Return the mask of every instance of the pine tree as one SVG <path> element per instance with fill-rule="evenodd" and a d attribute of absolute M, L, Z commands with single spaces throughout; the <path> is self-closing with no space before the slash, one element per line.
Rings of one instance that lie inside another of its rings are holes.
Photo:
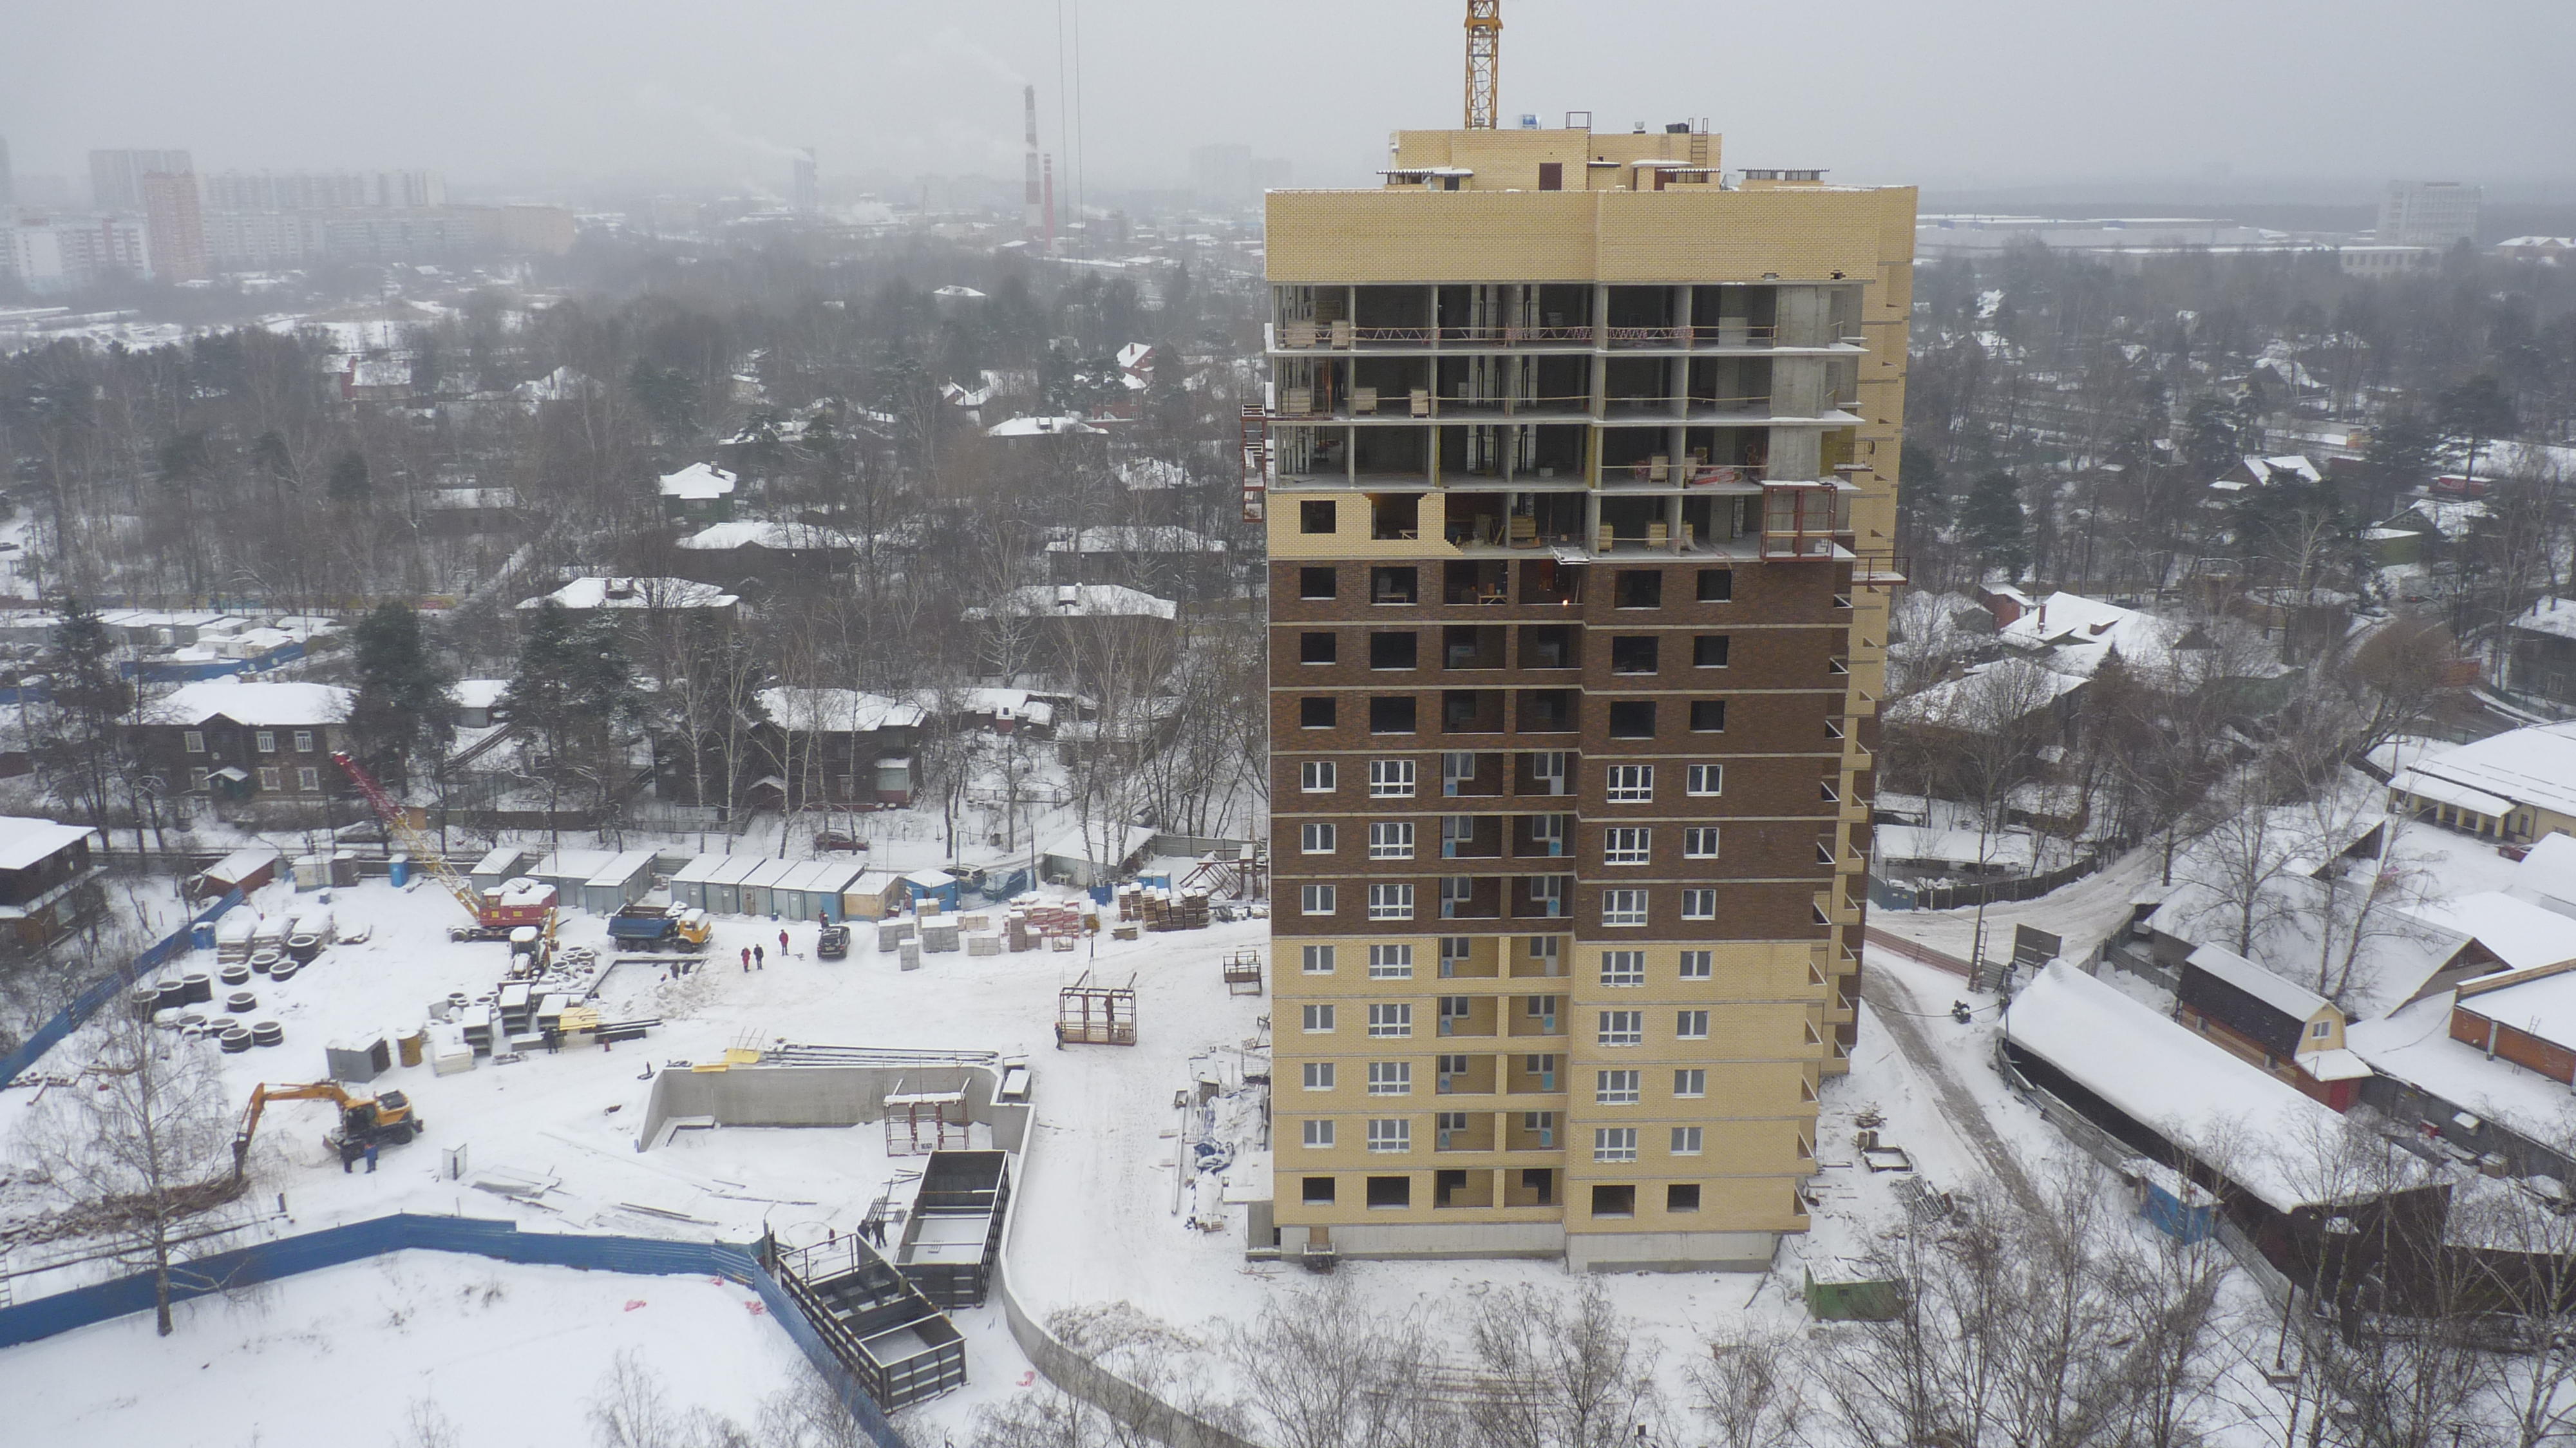
<path fill-rule="evenodd" d="M 2484 445 L 2515 432 L 2519 424 L 2512 401 L 2494 376 L 2482 373 L 2442 392 L 2438 405 L 2439 420 L 2447 435 L 2459 439 L 2464 455 L 2464 475 L 2475 477 L 2478 458 Z"/>
<path fill-rule="evenodd" d="M 333 502 L 351 503 L 364 501 L 371 492 L 370 472 L 364 457 L 357 452 L 345 452 L 331 466 L 326 489 L 329 497 Z"/>
<path fill-rule="evenodd" d="M 57 773 L 55 789 L 104 836 L 111 783 L 119 767 L 121 732 L 136 706 L 136 691 L 118 670 L 115 639 L 85 599 L 67 599 L 44 661 L 53 730 L 43 749 Z"/>
<path fill-rule="evenodd" d="M 2018 580 L 2029 558 L 2027 521 L 2016 480 L 2007 472 L 1996 470 L 1980 474 L 1970 485 L 1959 515 L 1960 534 L 1975 548 L 1984 567 L 2002 569 Z"/>
<path fill-rule="evenodd" d="M 397 600 L 379 604 L 355 627 L 353 645 L 358 684 L 349 720 L 361 761 L 380 778 L 397 785 L 408 778 L 412 760 L 441 758 L 453 736 L 453 717 L 449 694 L 453 676 L 428 652 L 416 610 Z"/>

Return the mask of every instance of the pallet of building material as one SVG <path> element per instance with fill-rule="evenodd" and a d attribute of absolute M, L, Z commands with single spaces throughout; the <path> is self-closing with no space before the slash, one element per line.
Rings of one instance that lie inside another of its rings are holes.
<path fill-rule="evenodd" d="M 962 914 L 957 917 L 958 928 L 965 932 L 972 933 L 985 931 L 992 928 L 988 914 L 979 912 Z"/>
<path fill-rule="evenodd" d="M 892 953 L 905 944 L 912 942 L 915 928 L 911 921 L 880 921 L 877 926 L 877 949 L 879 953 Z"/>
<path fill-rule="evenodd" d="M 1025 909 L 1013 909 L 1005 916 L 1002 933 L 1008 950 L 1014 954 L 1032 949 L 1035 943 L 1036 933 L 1031 927 Z"/>
<path fill-rule="evenodd" d="M 920 969 L 922 948 L 921 942 L 906 940 L 899 945 L 899 968 L 903 971 L 913 971 Z"/>
<path fill-rule="evenodd" d="M 953 920 L 942 922 L 924 922 L 921 934 L 921 946 L 927 953 L 951 953 L 959 950 L 961 933 Z"/>
<path fill-rule="evenodd" d="M 965 932 L 963 938 L 968 956 L 994 956 L 1002 953 L 1002 940 L 998 933 L 987 930 Z"/>

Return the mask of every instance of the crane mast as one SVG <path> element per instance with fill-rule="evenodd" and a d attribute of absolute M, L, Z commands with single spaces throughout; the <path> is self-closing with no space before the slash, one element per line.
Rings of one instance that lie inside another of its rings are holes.
<path fill-rule="evenodd" d="M 457 900 L 478 925 L 490 925 L 485 899 L 476 888 L 453 869 L 433 840 L 411 824 L 407 816 L 369 773 L 345 751 L 334 751 L 331 759 L 347 774 L 384 823 L 400 839 L 413 860 L 429 871 Z"/>
<path fill-rule="evenodd" d="M 1500 21 L 1498 0 L 1468 0 L 1466 11 L 1465 127 L 1469 129 L 1495 129 L 1498 125 L 1498 81 Z"/>

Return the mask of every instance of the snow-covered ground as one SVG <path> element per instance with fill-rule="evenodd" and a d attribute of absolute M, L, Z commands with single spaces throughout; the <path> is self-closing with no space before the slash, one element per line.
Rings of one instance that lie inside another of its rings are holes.
<path fill-rule="evenodd" d="M 128 1316 L 0 1353 L 0 1402 L 6 1402 L 6 1442 L 109 1448 L 240 1448 L 244 1445 L 408 1442 L 415 1404 L 434 1404 L 463 1444 L 575 1444 L 593 1441 L 588 1412 L 620 1355 L 630 1353 L 659 1382 L 674 1413 L 703 1410 L 750 1427 L 767 1397 L 794 1391 L 812 1372 L 751 1290 L 709 1278 L 606 1274 L 417 1250 L 181 1304 L 175 1334 L 159 1339 L 150 1313 Z"/>

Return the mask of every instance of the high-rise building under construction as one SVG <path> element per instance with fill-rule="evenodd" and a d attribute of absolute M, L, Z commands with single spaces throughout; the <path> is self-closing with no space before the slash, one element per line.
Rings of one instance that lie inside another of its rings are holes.
<path fill-rule="evenodd" d="M 1583 1267 L 1752 1265 L 1805 1225 L 1821 1081 L 1845 1069 L 1854 1036 L 1876 711 L 1897 561 L 1892 551 L 1915 203 L 1912 189 L 1829 186 L 1817 172 L 1726 171 L 1707 129 L 1492 128 L 1490 80 L 1480 125 L 1398 133 L 1381 189 L 1278 191 L 1267 197 L 1270 405 L 1247 419 L 1248 497 L 1268 526 L 1276 1013 L 1274 1223 L 1286 1254 L 1559 1256 Z"/>

